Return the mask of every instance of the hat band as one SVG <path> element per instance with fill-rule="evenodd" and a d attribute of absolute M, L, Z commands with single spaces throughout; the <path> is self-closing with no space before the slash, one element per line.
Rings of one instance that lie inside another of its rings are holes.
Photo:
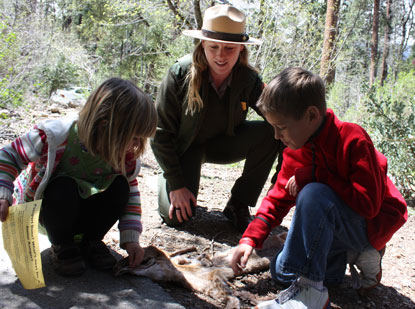
<path fill-rule="evenodd" d="M 232 34 L 228 33 L 218 32 L 202 29 L 202 34 L 207 37 L 213 39 L 226 41 L 239 42 L 245 42 L 249 40 L 249 36 L 246 34 Z"/>

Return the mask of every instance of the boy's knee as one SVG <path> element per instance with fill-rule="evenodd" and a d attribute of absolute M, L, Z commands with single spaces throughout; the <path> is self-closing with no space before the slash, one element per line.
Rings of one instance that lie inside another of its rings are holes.
<path fill-rule="evenodd" d="M 314 182 L 308 184 L 299 192 L 296 203 L 296 208 L 301 209 L 305 212 L 312 211 L 315 215 L 317 210 L 324 211 L 325 206 L 329 206 L 333 203 L 327 203 L 327 202 L 333 194 L 333 190 L 327 185 L 320 183 Z M 319 205 L 318 209 L 316 209 L 316 205 Z"/>
<path fill-rule="evenodd" d="M 297 204 L 302 200 L 304 199 L 309 200 L 313 200 L 321 198 L 323 196 L 327 196 L 328 191 L 329 193 L 333 192 L 333 191 L 328 185 L 321 183 L 315 182 L 311 182 L 313 183 L 309 183 L 302 188 L 298 195 Z"/>

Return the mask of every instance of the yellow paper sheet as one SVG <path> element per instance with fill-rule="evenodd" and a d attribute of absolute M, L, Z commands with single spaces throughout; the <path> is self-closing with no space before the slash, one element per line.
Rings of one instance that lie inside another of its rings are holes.
<path fill-rule="evenodd" d="M 33 289 L 45 287 L 38 241 L 38 223 L 41 200 L 35 201 L 9 207 L 9 213 L 7 219 L 2 225 L 2 230 L 4 247 L 9 256 L 15 271 L 22 284 L 25 289 Z"/>

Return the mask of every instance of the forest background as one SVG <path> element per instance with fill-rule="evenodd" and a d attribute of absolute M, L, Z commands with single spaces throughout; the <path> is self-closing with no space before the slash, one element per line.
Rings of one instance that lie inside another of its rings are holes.
<path fill-rule="evenodd" d="M 50 97 L 59 89 L 76 87 L 85 96 L 104 79 L 115 76 L 131 79 L 154 99 L 161 79 L 175 60 L 192 51 L 195 41 L 180 34 L 184 29 L 201 29 L 204 9 L 218 3 L 233 4 L 247 14 L 247 34 L 263 40 L 262 46 L 250 47 L 250 60 L 259 70 L 266 84 L 280 71 L 289 66 L 300 66 L 320 74 L 326 82 L 328 104 L 342 120 L 358 123 L 368 131 L 377 147 L 389 160 L 389 174 L 410 203 L 415 199 L 415 64 L 414 0 L 356 0 L 352 1 L 272 0 L 250 1 L 158 0 L 147 1 L 119 0 L 0 0 L 0 119 L 10 117 L 4 111 L 23 106 L 28 109 L 35 104 L 48 104 Z"/>

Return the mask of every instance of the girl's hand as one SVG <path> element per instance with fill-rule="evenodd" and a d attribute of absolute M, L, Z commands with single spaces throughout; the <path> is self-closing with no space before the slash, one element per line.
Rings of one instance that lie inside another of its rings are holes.
<path fill-rule="evenodd" d="M 288 181 L 285 187 L 286 190 L 288 188 L 290 195 L 294 197 L 298 194 L 299 189 L 297 185 L 295 180 L 295 176 L 292 176 Z"/>
<path fill-rule="evenodd" d="M 8 200 L 4 199 L 0 199 L 0 221 L 3 222 L 6 220 L 8 214 L 9 208 L 9 204 Z"/>
<path fill-rule="evenodd" d="M 231 266 L 233 270 L 236 275 L 240 273 L 241 272 L 244 267 L 245 269 L 248 260 L 253 251 L 253 247 L 249 245 L 245 244 L 240 244 L 233 253 L 231 260 Z"/>
<path fill-rule="evenodd" d="M 180 223 L 184 221 L 188 221 L 191 216 L 192 218 L 191 201 L 196 206 L 196 198 L 190 190 L 185 187 L 177 190 L 171 191 L 169 195 L 171 203 L 169 211 L 169 218 L 173 220 L 173 213 L 175 213 L 177 218 Z"/>
<path fill-rule="evenodd" d="M 137 241 L 137 243 L 133 242 L 129 242 L 125 244 L 125 248 L 129 256 L 129 266 L 132 268 L 136 267 L 141 264 L 144 255 L 144 251 L 143 249 Z"/>

